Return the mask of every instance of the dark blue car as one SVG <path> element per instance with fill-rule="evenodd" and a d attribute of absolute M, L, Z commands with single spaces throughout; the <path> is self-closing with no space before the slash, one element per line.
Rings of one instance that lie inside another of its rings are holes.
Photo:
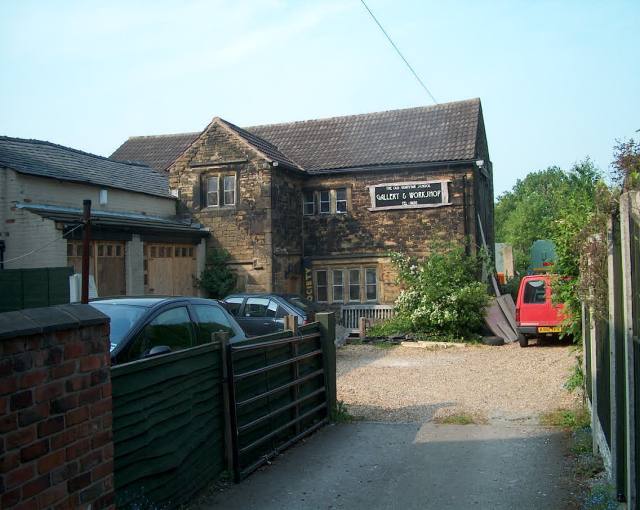
<path fill-rule="evenodd" d="M 227 309 L 233 316 L 248 336 L 264 335 L 284 330 L 284 317 L 289 314 L 296 317 L 300 326 L 315 320 L 315 313 L 323 310 L 316 303 L 306 300 L 300 296 L 291 294 L 254 294 L 245 293 L 229 295 L 222 301 Z"/>
<path fill-rule="evenodd" d="M 124 297 L 94 300 L 89 304 L 110 317 L 110 335 L 112 364 L 123 363 L 183 349 L 210 342 L 213 333 L 219 331 L 229 332 L 231 342 L 247 338 L 242 329 L 225 308 L 216 300 L 187 297 Z"/>

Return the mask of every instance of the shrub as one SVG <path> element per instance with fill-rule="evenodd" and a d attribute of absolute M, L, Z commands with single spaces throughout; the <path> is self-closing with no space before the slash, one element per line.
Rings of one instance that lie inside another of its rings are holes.
<path fill-rule="evenodd" d="M 206 291 L 208 297 L 215 299 L 222 299 L 234 289 L 236 281 L 236 275 L 229 268 L 226 263 L 230 259 L 230 254 L 225 250 L 212 250 L 207 254 L 206 265 L 201 277 L 198 281 L 198 286 Z"/>
<path fill-rule="evenodd" d="M 471 339 L 477 336 L 484 323 L 484 311 L 488 301 L 487 286 L 476 279 L 481 270 L 485 257 L 467 256 L 461 246 L 447 247 L 439 247 L 430 255 L 420 261 L 413 259 L 401 254 L 392 254 L 392 260 L 398 271 L 400 281 L 404 288 L 396 301 L 396 317 L 390 321 L 390 327 L 418 334 L 425 339 L 429 337 Z"/>

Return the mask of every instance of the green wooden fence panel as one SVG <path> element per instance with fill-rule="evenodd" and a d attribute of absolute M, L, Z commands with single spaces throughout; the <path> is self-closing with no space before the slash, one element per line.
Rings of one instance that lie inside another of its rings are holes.
<path fill-rule="evenodd" d="M 0 312 L 4 312 L 29 308 L 43 307 L 68 303 L 70 298 L 69 283 L 69 277 L 72 273 L 72 269 L 67 267 L 59 267 L 55 268 L 13 269 L 0 270 Z"/>
<path fill-rule="evenodd" d="M 222 368 L 220 344 L 211 343 L 166 355 L 112 367 L 114 434 L 114 472 L 117 508 L 174 508 L 188 501 L 195 493 L 220 476 L 225 467 L 224 409 L 222 391 Z"/>

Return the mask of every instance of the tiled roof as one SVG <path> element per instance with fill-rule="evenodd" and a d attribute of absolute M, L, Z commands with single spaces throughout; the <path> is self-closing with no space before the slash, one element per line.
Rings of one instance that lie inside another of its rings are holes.
<path fill-rule="evenodd" d="M 74 149 L 44 141 L 15 138 L 0 136 L 0 165 L 24 174 L 121 189 L 164 197 L 170 197 L 167 176 L 149 167 L 124 163 Z"/>
<path fill-rule="evenodd" d="M 287 156 L 280 151 L 275 145 L 264 139 L 223 119 L 219 119 L 221 121 L 252 146 L 261 152 L 271 160 L 299 170 L 303 169 L 294 162 Z"/>
<path fill-rule="evenodd" d="M 479 128 L 482 119 L 480 99 L 467 100 L 430 106 L 348 116 L 249 127 L 243 129 L 223 121 L 249 143 L 274 160 L 303 169 L 310 173 L 320 173 L 396 164 L 471 160 L 477 157 L 477 144 Z M 166 169 L 180 153 L 180 147 L 186 147 L 196 139 L 199 133 L 129 138 L 111 157 L 142 161 L 159 169 Z"/>
<path fill-rule="evenodd" d="M 323 119 L 250 127 L 245 129 L 263 138 L 267 139 L 309 172 L 321 172 L 339 169 L 406 163 L 418 163 L 475 159 L 477 133 L 480 116 L 480 99 L 438 105 Z"/>
<path fill-rule="evenodd" d="M 135 162 L 145 164 L 157 170 L 164 170 L 187 149 L 196 138 L 200 136 L 201 132 L 149 136 L 137 136 L 131 137 L 120 146 L 110 157 L 113 160 L 128 162 Z"/>

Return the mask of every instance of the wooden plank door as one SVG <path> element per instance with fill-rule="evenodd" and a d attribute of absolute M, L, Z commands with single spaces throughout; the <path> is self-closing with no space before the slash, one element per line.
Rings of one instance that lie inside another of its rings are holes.
<path fill-rule="evenodd" d="M 161 295 L 193 295 L 195 291 L 194 279 L 196 274 L 196 265 L 195 250 L 194 245 L 169 243 L 145 243 L 144 251 L 145 255 L 145 291 L 150 294 Z"/>
<path fill-rule="evenodd" d="M 125 241 L 102 241 L 98 240 L 90 242 L 90 252 L 89 273 L 94 277 L 99 297 L 126 295 L 125 250 Z M 82 241 L 68 241 L 67 248 L 67 254 L 68 264 L 73 267 L 75 273 L 82 273 Z"/>
<path fill-rule="evenodd" d="M 126 295 L 125 256 L 125 242 L 121 241 L 96 241 L 97 248 L 96 271 L 96 283 L 99 297 Z"/>

